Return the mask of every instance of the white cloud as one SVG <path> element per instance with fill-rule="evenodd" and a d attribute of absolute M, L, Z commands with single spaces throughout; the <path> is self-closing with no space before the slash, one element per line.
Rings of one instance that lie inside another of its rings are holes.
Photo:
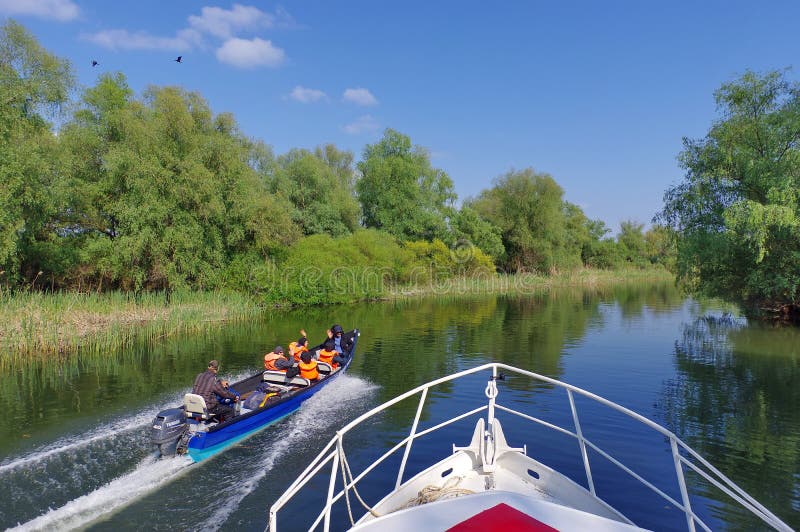
<path fill-rule="evenodd" d="M 377 100 L 368 89 L 362 88 L 349 88 L 344 91 L 343 98 L 344 100 L 363 106 L 372 106 L 377 105 L 378 101 Z"/>
<path fill-rule="evenodd" d="M 379 126 L 378 122 L 370 115 L 363 115 L 351 123 L 344 126 L 343 129 L 346 133 L 353 135 L 377 130 Z"/>
<path fill-rule="evenodd" d="M 289 96 L 292 99 L 302 103 L 312 103 L 327 98 L 327 95 L 323 91 L 315 89 L 307 88 L 300 86 L 296 86 L 292 91 Z"/>
<path fill-rule="evenodd" d="M 188 26 L 176 32 L 175 36 L 163 36 L 153 35 L 145 31 L 131 31 L 124 29 L 103 30 L 96 33 L 80 35 L 82 39 L 112 50 L 160 50 L 187 51 L 193 49 L 209 50 L 209 40 L 223 43 L 216 51 L 216 57 L 221 62 L 242 68 L 255 68 L 260 66 L 277 67 L 285 61 L 285 52 L 270 41 L 259 38 L 245 39 L 237 37 L 238 33 L 276 27 L 294 27 L 295 23 L 290 14 L 280 7 L 272 14 L 262 11 L 256 7 L 234 4 L 230 9 L 208 6 L 201 8 L 200 15 L 188 16 Z M 0 0 L 0 10 L 16 8 L 18 4 L 72 4 L 70 0 L 8 0 Z M 311 98 L 313 102 L 320 97 L 310 93 L 299 97 Z"/>
<path fill-rule="evenodd" d="M 219 61 L 241 68 L 254 68 L 260 66 L 277 67 L 285 60 L 285 52 L 280 48 L 274 46 L 271 41 L 256 38 L 250 40 L 235 38 L 228 39 L 216 52 L 216 56 Z"/>
<path fill-rule="evenodd" d="M 167 50 L 184 51 L 190 49 L 196 36 L 189 33 L 181 32 L 175 37 L 161 37 L 152 35 L 146 32 L 138 32 L 132 33 L 127 30 L 106 30 L 93 34 L 85 34 L 81 36 L 83 39 L 112 50 Z"/>
<path fill-rule="evenodd" d="M 242 30 L 251 31 L 261 28 L 269 28 L 273 26 L 276 17 L 255 7 L 236 4 L 230 10 L 218 7 L 202 7 L 200 16 L 193 15 L 188 18 L 190 26 L 199 31 L 224 39 L 228 39 L 234 36 L 237 32 Z"/>
<path fill-rule="evenodd" d="M 79 9 L 77 5 L 70 0 L 0 0 L 0 13 L 11 15 L 30 15 L 45 18 L 55 19 L 59 21 L 68 21 L 76 19 L 79 14 Z"/>

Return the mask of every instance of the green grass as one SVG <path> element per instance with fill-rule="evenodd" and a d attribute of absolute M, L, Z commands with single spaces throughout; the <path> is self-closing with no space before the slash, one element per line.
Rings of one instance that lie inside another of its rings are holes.
<path fill-rule="evenodd" d="M 168 298 L 165 293 L 136 294 L 117 292 L 98 294 L 77 293 L 11 292 L 0 289 L 0 363 L 19 357 L 44 357 L 76 351 L 103 351 L 121 348 L 137 338 L 156 340 L 180 332 L 206 329 L 218 323 L 247 319 L 263 313 L 263 307 L 251 298 L 238 293 L 202 292 L 173 294 Z"/>
<path fill-rule="evenodd" d="M 388 295 L 393 298 L 412 297 L 423 295 L 445 295 L 450 296 L 488 294 L 513 294 L 517 295 L 538 294 L 561 288 L 603 288 L 612 286 L 670 280 L 674 279 L 674 275 L 661 268 L 644 269 L 602 270 L 583 269 L 551 275 L 545 275 L 533 273 L 472 277 L 460 277 L 445 279 L 440 282 L 427 285 L 403 285 L 394 287 L 389 290 Z"/>
<path fill-rule="evenodd" d="M 124 347 L 135 340 L 158 342 L 177 333 L 209 330 L 221 323 L 250 319 L 261 315 L 267 307 L 274 307 L 276 302 L 260 300 L 238 292 L 196 292 L 174 293 L 169 297 L 163 292 L 137 294 L 120 292 L 98 293 L 9 291 L 0 288 L 0 365 L 27 360 L 42 359 L 78 352 L 99 354 Z M 483 294 L 538 294 L 561 288 L 600 289 L 621 285 L 660 282 L 672 279 L 672 275 L 661 269 L 607 271 L 585 269 L 548 276 L 536 274 L 490 275 L 452 278 L 429 284 L 385 285 L 379 291 L 381 299 L 399 299 L 435 295 L 454 298 Z"/>

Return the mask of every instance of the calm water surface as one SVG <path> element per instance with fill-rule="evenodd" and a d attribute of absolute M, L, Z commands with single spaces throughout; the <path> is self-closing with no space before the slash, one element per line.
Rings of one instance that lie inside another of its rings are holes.
<path fill-rule="evenodd" d="M 421 383 L 487 362 L 499 361 L 574 384 L 619 403 L 666 426 L 795 529 L 800 527 L 800 329 L 759 325 L 679 296 L 669 285 L 606 291 L 562 291 L 535 297 L 482 296 L 380 303 L 274 313 L 257 323 L 231 325 L 206 334 L 175 337 L 156 347 L 136 346 L 117 353 L 85 354 L 65 362 L 0 369 L 0 483 L 3 487 L 0 508 L 0 528 L 122 530 L 265 530 L 269 507 L 340 426 L 357 415 Z M 311 399 L 299 412 L 203 464 L 189 466 L 181 459 L 155 460 L 145 431 L 157 410 L 176 405 L 211 357 L 221 360 L 223 374 L 235 379 L 258 371 L 262 354 L 278 343 L 286 346 L 303 326 L 318 340 L 333 322 L 363 331 L 350 372 Z M 644 434 L 622 431 L 622 421 L 606 413 L 586 422 L 585 434 L 602 446 L 622 440 L 620 459 L 646 476 L 674 478 L 667 459 L 647 452 L 653 442 Z M 641 493 L 621 478 L 598 486 L 598 491 L 638 524 L 657 530 L 685 530 L 684 518 Z M 544 434 L 522 431 L 503 419 L 510 445 L 528 444 L 528 453 L 586 485 L 578 455 L 563 457 L 564 442 Z M 357 452 L 381 453 L 406 432 L 417 406 L 415 401 L 372 422 L 354 438 L 351 462 L 357 466 Z M 533 407 L 545 418 L 565 424 L 570 414 L 553 389 L 513 378 L 499 386 L 504 404 Z M 717 492 L 697 482 L 692 492 L 692 507 L 717 530 L 753 530 L 760 526 L 723 501 Z M 464 409 L 469 400 L 481 401 L 484 382 L 476 379 L 441 389 L 431 400 L 422 421 L 428 426 Z M 467 445 L 473 421 L 414 445 L 410 474 L 447 454 L 451 444 Z M 394 477 L 391 473 L 370 478 L 363 492 L 373 504 Z M 284 530 L 303 529 L 303 512 L 289 506 Z M 592 461 L 599 473 L 616 474 L 614 468 Z"/>

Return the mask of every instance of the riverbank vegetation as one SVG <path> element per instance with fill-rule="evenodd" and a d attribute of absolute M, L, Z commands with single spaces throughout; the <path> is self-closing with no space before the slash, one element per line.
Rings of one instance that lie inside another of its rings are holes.
<path fill-rule="evenodd" d="M 748 73 L 724 85 L 714 94 L 721 114 L 703 139 L 685 139 L 680 159 L 686 171 L 685 181 L 667 191 L 664 208 L 658 219 L 673 229 L 678 238 L 677 272 L 682 282 L 692 290 L 739 303 L 751 314 L 768 314 L 800 318 L 800 136 L 800 84 L 789 81 L 786 72 Z"/>
<path fill-rule="evenodd" d="M 101 74 L 94 85 L 77 91 L 70 63 L 44 50 L 25 28 L 10 19 L 0 29 L 0 281 L 3 312 L 11 324 L 1 338 L 4 348 L 63 350 L 82 343 L 100 323 L 139 323 L 141 311 L 156 316 L 151 323 L 177 323 L 202 305 L 232 307 L 234 316 L 249 315 L 258 307 L 349 302 L 406 293 L 446 291 L 447 282 L 457 279 L 476 286 L 500 286 L 497 280 L 562 278 L 584 270 L 671 268 L 675 259 L 672 231 L 631 221 L 622 224 L 616 237 L 602 220 L 590 220 L 578 206 L 568 202 L 554 177 L 529 168 L 507 171 L 476 197 L 458 200 L 451 177 L 431 164 L 429 152 L 398 131 L 387 129 L 380 140 L 365 147 L 360 159 L 332 144 L 276 155 L 265 141 L 245 137 L 230 113 L 214 114 L 202 95 L 177 87 L 150 87 L 136 96 L 121 73 Z M 198 321 L 222 319 L 213 310 Z M 93 312 L 116 301 L 121 307 Z M 165 315 L 159 300 L 171 302 Z M 76 311 L 81 304 L 90 307 L 88 314 Z M 57 314 L 72 313 L 58 323 Z"/>
<path fill-rule="evenodd" d="M 0 267 L 6 288 L 94 291 L 205 290 L 226 287 L 264 292 L 272 288 L 253 285 L 257 270 L 317 267 L 327 272 L 345 264 L 389 269 L 398 277 L 424 263 L 433 262 L 438 274 L 463 275 L 474 269 L 551 273 L 589 266 L 604 268 L 670 262 L 654 246 L 661 229 L 644 232 L 644 224 L 624 223 L 616 240 L 602 221 L 588 219 L 579 207 L 564 200 L 564 192 L 552 176 L 527 169 L 510 171 L 496 179 L 494 186 L 459 206 L 451 177 L 431 165 L 428 152 L 390 128 L 378 142 L 366 146 L 358 163 L 353 154 L 328 144 L 312 150 L 294 149 L 277 157 L 265 142 L 244 137 L 230 113 L 214 114 L 201 95 L 176 87 L 150 87 L 137 98 L 121 73 L 102 75 L 75 100 L 69 98 L 75 89 L 69 63 L 43 49 L 23 27 L 9 20 L 0 31 L 0 66 L 5 100 L 1 110 Z"/>
<path fill-rule="evenodd" d="M 274 299 L 265 304 L 265 295 L 254 296 L 235 291 L 132 292 L 79 292 L 7 291 L 0 288 L 0 365 L 21 356 L 37 359 L 64 355 L 80 350 L 84 352 L 103 352 L 115 350 L 137 341 L 156 341 L 181 333 L 206 330 L 222 324 L 260 317 L 270 308 L 292 306 L 289 299 Z M 609 271 L 585 269 L 557 275 L 524 274 L 458 277 L 369 286 L 371 299 L 402 299 L 421 296 L 470 297 L 489 294 L 534 295 L 562 289 L 575 288 L 591 292 L 621 286 L 671 282 L 672 276 L 667 270 L 654 268 L 623 271 Z M 352 290 L 344 284 L 332 286 L 335 291 L 328 299 L 343 299 Z"/>
<path fill-rule="evenodd" d="M 155 340 L 179 333 L 204 330 L 218 324 L 247 319 L 260 316 L 264 309 L 252 298 L 238 293 L 204 292 L 167 293 L 159 292 L 137 294 L 118 292 L 94 293 L 66 292 L 54 294 L 36 291 L 10 293 L 0 288 L 0 363 L 21 354 L 48 357 L 74 352 L 78 349 L 86 351 L 109 351 L 123 347 L 135 339 Z"/>

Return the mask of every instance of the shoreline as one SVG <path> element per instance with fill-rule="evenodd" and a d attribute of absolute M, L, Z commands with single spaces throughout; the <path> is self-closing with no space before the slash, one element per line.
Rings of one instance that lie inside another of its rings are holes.
<path fill-rule="evenodd" d="M 137 339 L 153 341 L 180 333 L 209 330 L 223 324 L 255 318 L 271 309 L 304 308 L 287 302 L 261 300 L 254 296 L 233 292 L 192 292 L 167 294 L 163 292 L 140 294 L 118 292 L 98 293 L 61 292 L 57 293 L 31 292 L 12 292 L 0 290 L 0 364 L 52 357 L 68 356 L 83 351 L 97 352 L 121 348 Z M 628 270 L 593 270 L 583 269 L 549 276 L 530 274 L 495 275 L 475 278 L 456 277 L 425 285 L 389 286 L 376 300 L 410 299 L 429 296 L 463 297 L 497 294 L 528 295 L 544 293 L 554 289 L 573 288 L 590 289 L 635 283 L 673 280 L 674 276 L 664 269 Z"/>

